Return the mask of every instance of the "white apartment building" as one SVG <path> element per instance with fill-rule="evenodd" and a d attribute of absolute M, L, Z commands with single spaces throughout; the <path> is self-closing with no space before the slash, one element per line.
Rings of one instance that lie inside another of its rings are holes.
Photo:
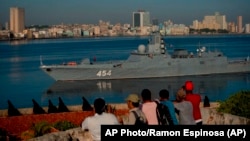
<path fill-rule="evenodd" d="M 222 29 L 227 29 L 226 15 L 225 17 L 225 15 L 221 15 L 217 12 L 216 11 L 215 15 L 210 15 L 204 16 L 204 18 L 202 22 L 200 22 L 197 20 L 193 21 L 193 23 L 192 27 L 195 29 L 202 29 L 206 28 L 211 29 L 217 29 L 215 30 Z"/>
<path fill-rule="evenodd" d="M 250 24 L 246 24 L 245 27 L 245 33 L 250 33 Z"/>

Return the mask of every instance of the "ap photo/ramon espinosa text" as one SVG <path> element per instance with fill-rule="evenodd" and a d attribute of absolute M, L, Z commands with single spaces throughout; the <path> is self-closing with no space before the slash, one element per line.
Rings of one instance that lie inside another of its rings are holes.
<path fill-rule="evenodd" d="M 186 137 L 184 138 L 188 139 L 196 140 L 207 139 L 213 139 L 238 140 L 250 140 L 249 133 L 250 132 L 249 125 L 204 125 L 200 126 L 194 125 L 188 125 L 166 126 L 159 126 L 155 125 L 145 126 L 123 125 L 102 125 L 101 128 L 101 137 L 102 141 L 104 140 L 121 139 L 132 139 L 132 140 L 136 138 L 145 139 L 157 139 L 159 138 L 164 139 L 168 138 L 174 139 Z"/>

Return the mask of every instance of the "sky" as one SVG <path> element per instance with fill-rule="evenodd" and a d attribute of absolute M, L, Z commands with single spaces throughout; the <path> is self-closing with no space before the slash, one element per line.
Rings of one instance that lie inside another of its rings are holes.
<path fill-rule="evenodd" d="M 161 22 L 169 20 L 173 21 L 176 24 L 184 24 L 187 26 L 191 25 L 194 20 L 202 21 L 206 15 L 213 15 L 217 12 L 226 16 L 226 22 L 237 22 L 237 16 L 243 16 L 243 25 L 250 23 L 250 0 L 0 0 L 0 24 L 4 25 L 9 19 L 10 7 L 21 7 L 25 9 L 25 26 L 36 25 L 54 25 L 63 23 L 66 24 L 97 24 L 99 20 L 108 21 L 112 24 L 120 23 L 124 24 L 125 23 L 132 24 L 132 13 L 141 9 L 149 12 L 151 20 L 153 19 L 157 19 Z"/>

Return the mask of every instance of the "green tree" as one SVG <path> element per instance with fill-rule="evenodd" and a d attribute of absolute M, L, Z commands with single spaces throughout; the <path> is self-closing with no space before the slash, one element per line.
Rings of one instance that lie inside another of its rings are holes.
<path fill-rule="evenodd" d="M 244 91 L 242 90 L 232 95 L 226 100 L 224 102 L 220 102 L 220 105 L 217 110 L 219 112 L 229 113 L 230 114 L 239 116 L 243 117 L 250 118 L 250 91 L 248 90 Z"/>

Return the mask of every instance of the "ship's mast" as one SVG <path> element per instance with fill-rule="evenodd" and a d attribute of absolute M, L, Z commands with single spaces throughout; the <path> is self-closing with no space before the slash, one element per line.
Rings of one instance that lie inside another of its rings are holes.
<path fill-rule="evenodd" d="M 40 58 L 40 65 L 43 66 L 42 57 L 41 55 Z"/>

